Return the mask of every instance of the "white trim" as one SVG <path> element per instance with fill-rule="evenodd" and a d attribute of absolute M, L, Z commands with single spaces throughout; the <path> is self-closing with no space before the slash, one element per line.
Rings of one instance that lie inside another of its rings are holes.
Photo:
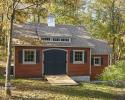
<path fill-rule="evenodd" d="M 68 74 L 68 50 L 60 48 L 50 48 L 42 50 L 42 77 L 44 74 L 44 53 L 45 51 L 54 50 L 61 50 L 66 52 L 66 74 Z"/>
<path fill-rule="evenodd" d="M 110 55 L 108 55 L 108 67 L 110 64 Z"/>
<path fill-rule="evenodd" d="M 36 64 L 36 49 L 23 49 L 23 64 Z M 25 53 L 25 51 L 33 51 L 34 53 L 34 61 L 32 62 L 28 62 L 24 61 L 25 57 L 24 59 L 25 55 L 24 51 Z"/>
<path fill-rule="evenodd" d="M 73 50 L 73 64 L 84 64 L 85 62 L 84 56 L 85 54 L 85 50 Z M 75 61 L 75 52 L 82 52 L 82 61 Z"/>
<path fill-rule="evenodd" d="M 94 57 L 94 66 L 101 66 L 101 57 L 99 55 L 98 57 Z M 95 64 L 95 59 L 99 59 L 100 60 L 100 64 Z"/>
<path fill-rule="evenodd" d="M 112 54 L 110 54 L 109 57 L 109 65 L 112 65 Z"/>
<path fill-rule="evenodd" d="M 80 46 L 82 47 L 78 46 L 58 46 L 54 45 L 56 46 L 48 45 L 49 46 L 45 45 L 47 46 L 43 45 L 41 45 L 37 46 L 38 47 L 42 47 L 51 48 L 64 48 L 68 47 L 75 48 L 82 48 L 80 49 L 85 48 L 93 48 L 93 46 L 88 46 L 84 47 Z M 17 44 L 12 45 L 15 47 L 27 47 L 27 44 L 26 46 L 25 44 L 18 44 L 20 45 Z M 36 47 L 36 46 L 37 45 L 28 45 L 29 46 L 32 47 Z M 106 55 L 108 54 L 103 54 Z"/>
<path fill-rule="evenodd" d="M 43 52 L 51 50 L 57 50 L 68 51 L 66 49 L 58 48 L 46 48 L 48 49 L 44 49 Z"/>
<path fill-rule="evenodd" d="M 71 43 L 71 38 L 69 37 L 43 37 L 40 39 L 44 42 L 59 42 L 62 43 L 60 42 L 65 43 Z M 60 39 L 68 39 L 70 41 L 63 41 Z M 42 38 L 49 38 L 49 40 L 42 40 Z M 52 40 L 56 38 L 60 40 L 58 41 L 54 41 Z"/>

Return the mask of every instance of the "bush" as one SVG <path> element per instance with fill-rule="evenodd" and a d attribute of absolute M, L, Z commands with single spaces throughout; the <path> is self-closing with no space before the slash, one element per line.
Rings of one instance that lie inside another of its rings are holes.
<path fill-rule="evenodd" d="M 125 80 L 125 61 L 120 61 L 118 62 L 114 65 L 107 67 L 105 69 L 101 75 L 98 77 L 102 80 L 108 81 L 113 80 L 111 81 L 120 80 Z"/>
<path fill-rule="evenodd" d="M 3 79 L 4 77 L 5 76 L 0 73 L 0 79 Z"/>

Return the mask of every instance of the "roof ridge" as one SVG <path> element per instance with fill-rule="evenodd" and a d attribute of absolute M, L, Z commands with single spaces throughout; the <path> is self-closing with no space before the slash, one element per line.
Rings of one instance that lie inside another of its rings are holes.
<path fill-rule="evenodd" d="M 101 41 L 107 43 L 108 43 L 106 40 L 94 38 L 92 36 L 90 39 Z"/>
<path fill-rule="evenodd" d="M 35 24 L 42 25 L 47 25 L 48 27 L 47 23 L 43 23 L 31 22 L 27 22 L 29 23 L 25 23 L 21 24 L 23 23 L 17 24 L 19 23 L 14 23 L 14 25 L 37 25 Z M 85 28 L 85 26 L 83 25 L 79 25 L 67 24 L 56 24 L 55 27 L 58 26 L 70 26 L 77 27 L 81 27 Z"/>

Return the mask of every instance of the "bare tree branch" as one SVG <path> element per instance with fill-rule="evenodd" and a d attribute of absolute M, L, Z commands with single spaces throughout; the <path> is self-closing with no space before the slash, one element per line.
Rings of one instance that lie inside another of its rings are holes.
<path fill-rule="evenodd" d="M 20 1 L 21 0 L 17 0 L 16 5 L 15 4 L 14 8 L 15 10 L 18 5 Z"/>

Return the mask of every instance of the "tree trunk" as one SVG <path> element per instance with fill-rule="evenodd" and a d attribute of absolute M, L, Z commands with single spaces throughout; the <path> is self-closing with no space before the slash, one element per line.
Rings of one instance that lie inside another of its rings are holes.
<path fill-rule="evenodd" d="M 12 37 L 13 29 L 13 25 L 15 13 L 15 9 L 14 8 L 15 2 L 13 2 L 13 7 L 10 21 L 10 29 L 8 37 L 8 54 L 7 59 L 6 72 L 5 86 L 5 91 L 6 97 L 10 97 L 11 95 L 11 89 L 10 76 L 10 68 L 11 64 L 12 52 Z"/>
<path fill-rule="evenodd" d="M 116 54 L 115 49 L 116 37 L 114 37 L 113 40 L 112 48 L 113 54 L 113 63 L 117 62 L 116 61 L 116 56 L 115 52 Z"/>

